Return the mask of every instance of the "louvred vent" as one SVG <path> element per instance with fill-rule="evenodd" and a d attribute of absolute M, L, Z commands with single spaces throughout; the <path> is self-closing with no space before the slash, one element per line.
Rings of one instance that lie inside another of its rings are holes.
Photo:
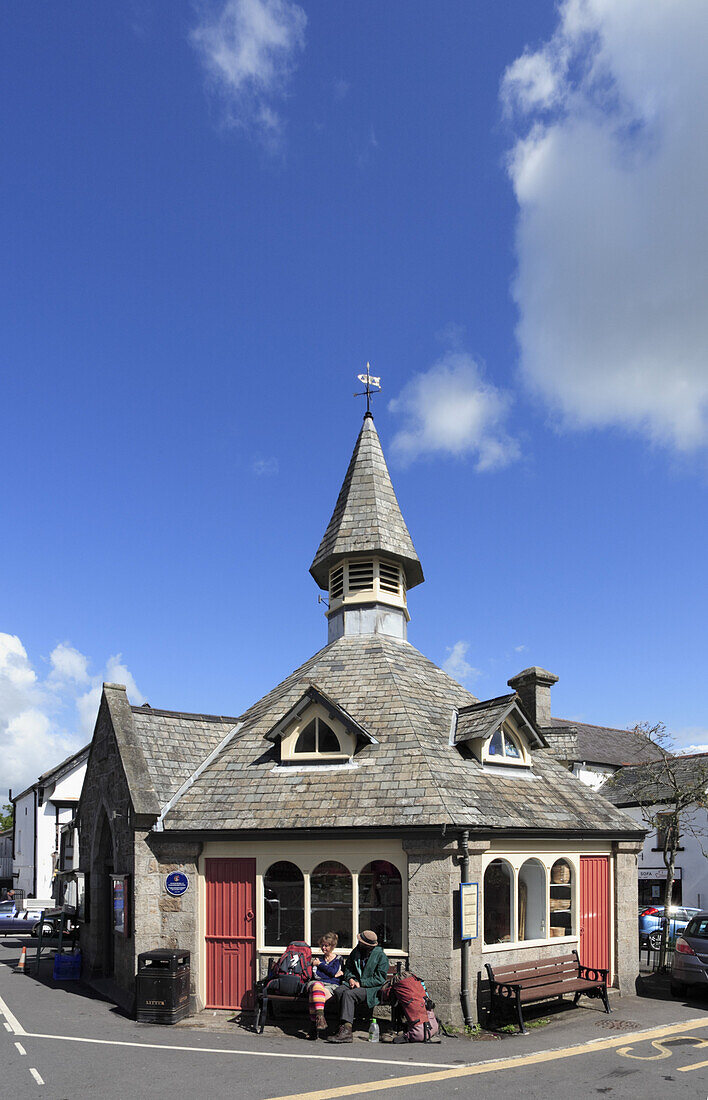
<path fill-rule="evenodd" d="M 344 567 L 340 566 L 330 571 L 330 585 L 329 590 L 331 599 L 339 599 L 343 596 L 344 580 Z"/>
<path fill-rule="evenodd" d="M 379 583 L 382 590 L 392 593 L 399 594 L 401 589 L 400 574 L 400 566 L 381 561 L 379 564 Z"/>
<path fill-rule="evenodd" d="M 348 588 L 350 592 L 366 590 L 372 590 L 374 585 L 374 565 L 373 560 L 365 561 L 350 562 L 349 567 L 349 581 Z"/>

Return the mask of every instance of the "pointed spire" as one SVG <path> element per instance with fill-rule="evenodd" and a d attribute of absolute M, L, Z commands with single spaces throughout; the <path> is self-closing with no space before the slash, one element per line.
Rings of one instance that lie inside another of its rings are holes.
<path fill-rule="evenodd" d="M 310 569 L 310 573 L 321 588 L 328 589 L 330 568 L 343 557 L 368 553 L 381 553 L 400 561 L 404 569 L 408 589 L 424 581 L 422 568 L 398 504 L 371 413 L 367 412 L 332 516 Z"/>

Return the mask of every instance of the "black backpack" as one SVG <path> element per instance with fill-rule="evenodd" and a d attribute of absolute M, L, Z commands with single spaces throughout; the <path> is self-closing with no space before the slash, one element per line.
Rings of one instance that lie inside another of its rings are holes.
<path fill-rule="evenodd" d="M 312 978 L 312 955 L 310 946 L 302 941 L 292 941 L 281 956 L 273 965 L 269 974 L 268 991 L 272 993 L 278 993 L 282 995 L 297 996 Z"/>

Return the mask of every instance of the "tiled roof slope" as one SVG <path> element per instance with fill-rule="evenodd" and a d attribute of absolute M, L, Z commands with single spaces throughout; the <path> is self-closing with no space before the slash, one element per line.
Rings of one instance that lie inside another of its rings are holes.
<path fill-rule="evenodd" d="M 205 759 L 237 723 L 239 719 L 165 711 L 133 706 L 132 711 L 135 734 L 142 747 L 149 775 L 161 805 L 165 805 Z"/>
<path fill-rule="evenodd" d="M 672 787 L 667 778 L 667 770 L 661 762 L 651 762 L 643 765 L 622 768 L 611 777 L 603 786 L 603 793 L 610 801 L 619 806 L 635 805 L 639 802 L 646 804 L 657 804 L 668 800 L 671 796 Z M 704 753 L 672 757 L 669 766 L 677 783 L 688 788 L 697 787 L 708 789 L 708 754 Z"/>
<path fill-rule="evenodd" d="M 456 743 L 484 736 L 488 733 L 491 727 L 499 725 L 505 716 L 510 706 L 516 700 L 517 696 L 513 693 L 492 700 L 479 702 L 466 708 L 459 715 L 456 726 L 455 737 Z"/>
<path fill-rule="evenodd" d="M 482 767 L 449 744 L 454 710 L 476 702 L 474 697 L 410 645 L 378 635 L 343 637 L 320 651 L 243 715 L 243 728 L 165 817 L 165 829 L 199 830 L 450 825 L 500 829 L 528 828 L 635 833 L 639 827 L 596 793 L 579 782 L 545 750 L 535 750 L 533 774 L 511 777 Z M 277 750 L 263 736 L 300 696 L 306 683 L 314 683 L 336 701 L 379 742 L 364 748 L 355 757 L 356 767 L 311 771 L 277 765 Z M 144 736 L 149 738 L 148 720 L 143 723 Z"/>
<path fill-rule="evenodd" d="M 564 760 L 621 766 L 638 764 L 661 758 L 664 754 L 660 747 L 634 731 L 609 728 L 552 717 L 550 726 L 543 728 L 543 734 L 557 757 Z"/>
<path fill-rule="evenodd" d="M 327 590 L 329 569 L 344 555 L 379 552 L 398 558 L 404 566 L 408 589 L 424 581 L 422 568 L 396 498 L 372 416 L 366 415 L 331 518 L 309 571 L 320 587 Z"/>

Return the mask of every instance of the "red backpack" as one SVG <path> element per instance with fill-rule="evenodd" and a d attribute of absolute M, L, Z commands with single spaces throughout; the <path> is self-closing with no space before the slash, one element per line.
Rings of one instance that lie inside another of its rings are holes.
<path fill-rule="evenodd" d="M 394 979 L 386 991 L 385 998 L 399 1008 L 405 1017 L 404 1035 L 408 1042 L 427 1042 L 438 1033 L 438 1023 L 433 1011 L 435 1006 L 429 997 L 422 981 L 413 973 L 407 973 L 403 978 Z"/>
<path fill-rule="evenodd" d="M 269 987 L 271 991 L 291 995 L 297 995 L 312 978 L 312 954 L 310 946 L 302 941 L 292 941 L 272 967 L 269 976 Z M 273 985 L 276 981 L 278 986 Z"/>

